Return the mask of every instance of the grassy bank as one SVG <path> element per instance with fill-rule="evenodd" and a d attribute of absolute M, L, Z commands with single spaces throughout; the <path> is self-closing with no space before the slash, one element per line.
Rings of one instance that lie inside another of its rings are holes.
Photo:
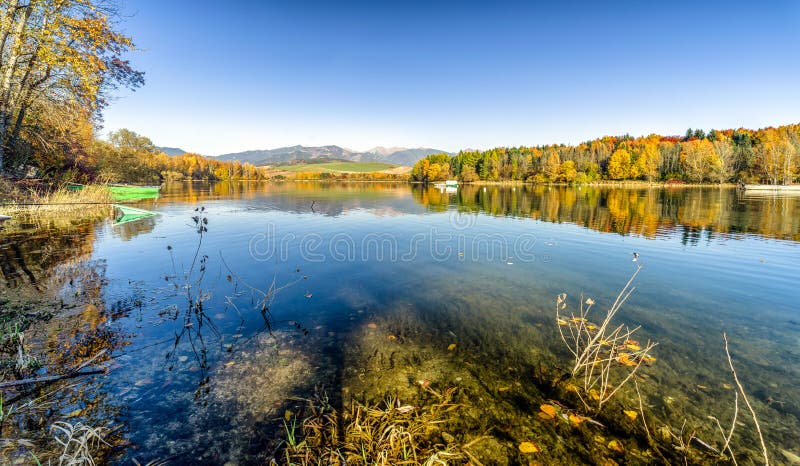
<path fill-rule="evenodd" d="M 102 185 L 88 185 L 79 190 L 71 190 L 64 187 L 53 188 L 43 185 L 21 185 L 3 180 L 2 185 L 3 196 L 0 200 L 0 213 L 5 215 L 25 213 L 50 212 L 68 213 L 78 215 L 82 215 L 101 207 L 105 208 L 114 201 L 114 197 L 107 187 Z"/>

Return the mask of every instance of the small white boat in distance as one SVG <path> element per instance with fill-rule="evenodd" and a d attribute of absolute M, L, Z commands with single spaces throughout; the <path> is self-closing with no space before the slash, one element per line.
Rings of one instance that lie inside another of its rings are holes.
<path fill-rule="evenodd" d="M 765 185 L 745 184 L 744 187 L 745 191 L 773 192 L 788 193 L 795 193 L 800 194 L 800 184 L 786 185 Z"/>
<path fill-rule="evenodd" d="M 434 186 L 438 188 L 457 188 L 458 186 L 458 181 L 456 180 L 445 180 L 444 183 L 435 183 Z"/>

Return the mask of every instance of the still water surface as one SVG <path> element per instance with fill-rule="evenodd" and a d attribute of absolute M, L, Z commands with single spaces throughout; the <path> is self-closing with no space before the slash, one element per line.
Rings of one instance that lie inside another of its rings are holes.
<path fill-rule="evenodd" d="M 171 458 L 172 464 L 220 464 L 233 458 L 247 464 L 272 457 L 288 400 L 323 388 L 337 404 L 379 400 L 388 392 L 411 396 L 421 379 L 440 387 L 461 386 L 476 399 L 474 436 L 490 430 L 494 447 L 487 457 L 519 464 L 517 444 L 534 434 L 546 444 L 548 435 L 535 413 L 543 396 L 530 380 L 537 366 L 568 364 L 554 321 L 554 297 L 564 291 L 573 306 L 582 292 L 605 309 L 639 264 L 635 293 L 619 314 L 618 321 L 642 326 L 642 339 L 658 340 L 656 364 L 646 370 L 642 390 L 654 414 L 678 427 L 685 416 L 701 424 L 709 413 L 727 417 L 732 401 L 721 335 L 727 331 L 740 376 L 764 421 L 771 448 L 800 454 L 800 310 L 800 198 L 748 197 L 731 189 L 608 189 L 600 188 L 464 186 L 455 193 L 400 183 L 170 184 L 160 199 L 137 204 L 160 215 L 115 227 L 111 221 L 31 224 L 0 232 L 1 284 L 7 294 L 42 288 L 58 274 L 74 278 L 60 289 L 63 296 L 81 296 L 92 304 L 75 311 L 76 319 L 38 335 L 58 363 L 79 340 L 86 355 L 105 347 L 114 357 L 110 374 L 71 383 L 54 396 L 53 410 L 96 425 L 116 425 L 121 447 L 112 458 L 121 464 Z M 187 292 L 202 300 L 202 312 L 187 305 Z M 591 455 L 573 449 L 575 463 L 592 462 Z M 207 230 L 200 234 L 192 217 L 207 218 Z"/>

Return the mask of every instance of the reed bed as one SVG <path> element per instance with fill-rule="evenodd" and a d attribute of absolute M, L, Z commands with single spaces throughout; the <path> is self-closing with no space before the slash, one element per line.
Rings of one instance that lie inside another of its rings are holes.
<path fill-rule="evenodd" d="M 31 189 L 26 192 L 16 191 L 11 199 L 0 204 L 0 212 L 5 214 L 20 213 L 56 212 L 60 213 L 79 214 L 86 212 L 95 212 L 106 207 L 114 201 L 113 193 L 104 185 L 88 185 L 79 190 L 71 190 L 63 186 L 53 191 Z"/>

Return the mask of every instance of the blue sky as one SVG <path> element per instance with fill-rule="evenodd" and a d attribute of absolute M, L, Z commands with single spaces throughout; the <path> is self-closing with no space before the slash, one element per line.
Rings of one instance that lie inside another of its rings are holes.
<path fill-rule="evenodd" d="M 281 146 L 334 144 L 359 150 L 377 146 L 432 147 L 447 150 L 555 143 L 575 143 L 607 134 L 681 134 L 688 128 L 762 127 L 800 121 L 800 1 L 737 2 L 569 1 L 560 2 L 384 1 L 357 2 L 287 1 L 125 0 L 121 28 L 132 36 L 140 49 L 129 58 L 146 74 L 146 85 L 135 92 L 123 91 L 105 112 L 105 131 L 126 127 L 149 137 L 158 145 L 174 146 L 208 155 Z"/>

